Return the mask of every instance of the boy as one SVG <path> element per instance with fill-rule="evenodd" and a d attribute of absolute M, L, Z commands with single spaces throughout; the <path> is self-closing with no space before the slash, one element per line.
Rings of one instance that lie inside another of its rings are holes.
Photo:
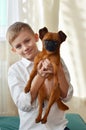
<path fill-rule="evenodd" d="M 23 58 L 22 59 L 14 64 L 9 68 L 8 75 L 8 82 L 11 94 L 12 97 L 15 103 L 18 108 L 19 115 L 20 119 L 20 123 L 19 130 L 69 130 L 66 126 L 68 121 L 65 118 L 65 116 L 64 111 L 59 110 L 59 109 L 56 103 L 53 105 L 48 116 L 47 123 L 45 124 L 38 123 L 37 125 L 35 122 L 35 118 L 37 117 L 38 109 L 38 103 L 36 98 L 37 96 L 38 91 L 40 87 L 40 83 L 41 85 L 44 80 L 44 76 L 45 78 L 48 73 L 53 73 L 53 69 L 51 64 L 49 60 L 47 59 L 46 59 L 38 64 L 38 73 L 35 77 L 31 86 L 31 89 L 29 93 L 25 94 L 24 92 L 24 88 L 27 83 L 31 71 L 33 66 L 35 56 L 39 53 L 39 51 L 36 45 L 36 42 L 38 42 L 38 34 L 34 33 L 34 32 L 31 27 L 27 24 L 22 22 L 16 22 L 8 28 L 6 37 L 12 48 L 12 51 L 21 56 Z M 72 98 L 73 93 L 73 89 L 71 83 L 70 85 L 70 80 L 68 71 L 63 61 L 63 59 L 61 65 L 59 65 L 59 80 L 61 93 L 61 97 L 63 101 L 67 101 Z M 53 81 L 48 81 L 46 78 L 45 82 L 47 87 L 47 91 L 49 91 L 50 87 L 52 87 L 53 83 Z M 30 103 L 31 98 L 33 98 L 34 101 L 32 105 Z M 45 101 L 44 108 L 45 109 L 46 107 L 46 103 Z"/>

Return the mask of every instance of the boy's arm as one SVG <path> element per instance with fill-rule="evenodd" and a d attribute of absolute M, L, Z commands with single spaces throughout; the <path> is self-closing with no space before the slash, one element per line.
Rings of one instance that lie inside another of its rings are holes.
<path fill-rule="evenodd" d="M 70 75 L 68 70 L 63 60 L 61 58 L 61 63 L 63 64 L 60 64 L 59 69 L 59 78 L 61 93 L 61 97 L 64 101 L 68 101 L 72 98 L 73 94 L 73 86 L 71 84 Z"/>
<path fill-rule="evenodd" d="M 24 90 L 24 87 L 26 84 L 22 79 L 15 69 L 16 68 L 13 68 L 11 67 L 8 72 L 8 84 L 10 89 L 11 95 L 13 99 L 14 102 L 18 108 L 19 109 L 23 111 L 29 111 L 33 108 L 35 107 L 36 103 L 35 101 L 31 106 L 31 97 L 30 92 L 26 94 L 25 94 L 23 90 Z"/>

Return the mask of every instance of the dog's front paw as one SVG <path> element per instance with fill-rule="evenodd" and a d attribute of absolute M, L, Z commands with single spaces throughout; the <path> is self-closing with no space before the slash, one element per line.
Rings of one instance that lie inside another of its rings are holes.
<path fill-rule="evenodd" d="M 25 93 L 27 93 L 31 90 L 27 87 L 25 87 L 24 90 Z"/>

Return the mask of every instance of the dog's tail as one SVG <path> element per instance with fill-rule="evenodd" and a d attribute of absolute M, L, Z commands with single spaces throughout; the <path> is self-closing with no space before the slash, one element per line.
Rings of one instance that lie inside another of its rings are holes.
<path fill-rule="evenodd" d="M 59 108 L 60 109 L 64 111 L 69 109 L 69 107 L 62 102 L 61 99 L 58 99 L 57 102 L 57 104 Z"/>

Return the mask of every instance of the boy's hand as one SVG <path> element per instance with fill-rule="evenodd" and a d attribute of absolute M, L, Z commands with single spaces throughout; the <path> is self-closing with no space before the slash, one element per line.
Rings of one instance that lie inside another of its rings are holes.
<path fill-rule="evenodd" d="M 47 59 L 46 58 L 43 62 L 43 60 L 39 62 L 38 67 L 38 74 L 42 77 L 46 77 L 44 78 L 48 77 L 49 74 L 53 74 L 53 67 L 49 60 Z"/>

